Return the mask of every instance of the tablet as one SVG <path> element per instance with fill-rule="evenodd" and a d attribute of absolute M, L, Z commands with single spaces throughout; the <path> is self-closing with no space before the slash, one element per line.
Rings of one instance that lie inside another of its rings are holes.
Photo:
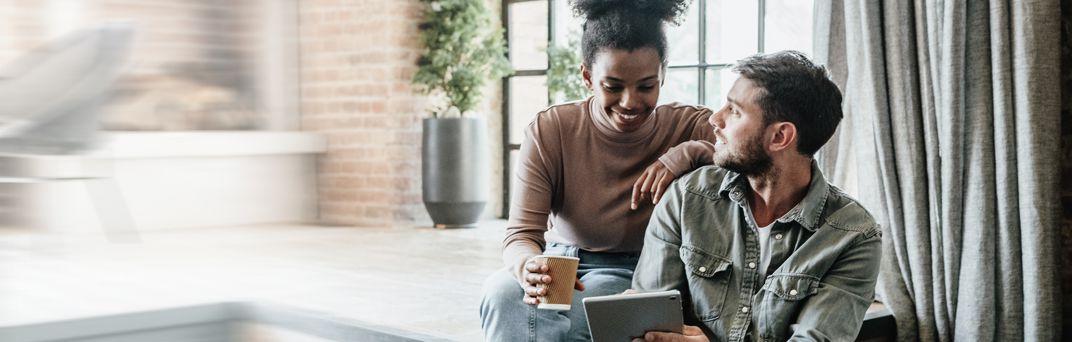
<path fill-rule="evenodd" d="M 683 325 L 681 295 L 676 289 L 671 291 L 625 294 L 590 297 L 582 299 L 593 342 L 614 342 L 629 341 L 633 338 L 642 336 L 648 331 L 682 332 Z"/>

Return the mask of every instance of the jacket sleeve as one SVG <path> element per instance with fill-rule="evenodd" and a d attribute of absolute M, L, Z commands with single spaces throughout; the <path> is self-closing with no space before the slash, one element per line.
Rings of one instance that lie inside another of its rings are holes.
<path fill-rule="evenodd" d="M 682 241 L 680 232 L 679 215 L 681 206 L 682 188 L 679 182 L 674 182 L 666 193 L 666 197 L 656 205 L 645 234 L 644 245 L 633 277 L 632 288 L 640 292 L 661 291 L 676 289 L 683 293 L 687 292 L 685 269 L 680 256 L 680 248 Z"/>

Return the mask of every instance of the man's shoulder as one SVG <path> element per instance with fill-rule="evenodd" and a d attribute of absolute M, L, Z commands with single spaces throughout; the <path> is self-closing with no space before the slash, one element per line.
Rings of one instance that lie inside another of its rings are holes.
<path fill-rule="evenodd" d="M 880 234 L 879 226 L 873 215 L 858 201 L 842 191 L 841 189 L 831 185 L 826 207 L 823 214 L 825 225 L 835 229 L 863 234 L 867 237 L 871 237 Z"/>
<path fill-rule="evenodd" d="M 727 170 L 714 165 L 708 165 L 696 169 L 680 177 L 677 181 L 683 191 L 706 197 L 713 200 L 718 198 L 718 192 L 723 182 L 730 172 Z"/>

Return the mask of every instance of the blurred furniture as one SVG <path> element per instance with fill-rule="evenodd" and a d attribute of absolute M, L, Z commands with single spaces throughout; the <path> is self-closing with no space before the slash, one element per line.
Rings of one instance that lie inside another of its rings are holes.
<path fill-rule="evenodd" d="M 91 197 L 102 226 L 127 230 L 131 228 L 124 202 L 115 183 L 111 179 L 107 163 L 99 159 L 82 157 L 76 154 L 90 149 L 97 136 L 99 106 L 105 102 L 120 71 L 132 39 L 133 29 L 127 25 L 109 24 L 98 28 L 74 33 L 32 50 L 0 70 L 0 226 L 22 227 L 40 225 L 57 217 L 62 217 L 66 212 L 43 212 L 35 207 L 39 199 L 46 199 L 50 196 L 38 196 L 43 188 L 47 192 L 55 186 L 80 182 Z"/>
<path fill-rule="evenodd" d="M 119 73 L 123 60 L 128 50 L 134 30 L 124 25 L 108 25 L 96 29 L 77 32 L 33 50 L 0 70 L 0 153 L 31 154 L 68 154 L 86 150 L 93 141 L 97 130 L 98 108 L 106 99 Z"/>

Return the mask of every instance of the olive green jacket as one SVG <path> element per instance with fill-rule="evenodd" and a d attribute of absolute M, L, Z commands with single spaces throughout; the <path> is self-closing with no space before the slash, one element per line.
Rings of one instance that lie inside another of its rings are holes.
<path fill-rule="evenodd" d="M 756 224 L 746 210 L 751 189 L 746 177 L 714 166 L 704 167 L 682 177 L 674 183 L 655 209 L 647 229 L 642 254 L 633 279 L 633 288 L 642 291 L 678 290 L 683 293 L 686 322 L 700 325 L 714 341 L 783 341 L 787 340 L 852 341 L 857 335 L 866 311 L 873 300 L 881 253 L 881 234 L 875 220 L 860 204 L 826 181 L 813 161 L 811 184 L 803 200 L 772 225 L 770 239 L 770 261 L 765 280 L 756 268 L 760 260 Z"/>

